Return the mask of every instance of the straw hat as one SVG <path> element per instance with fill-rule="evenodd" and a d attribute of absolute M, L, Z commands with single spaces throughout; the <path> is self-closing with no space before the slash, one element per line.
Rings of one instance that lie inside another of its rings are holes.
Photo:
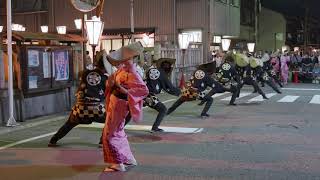
<path fill-rule="evenodd" d="M 261 68 L 263 65 L 263 64 L 261 60 L 257 58 L 251 57 L 250 60 L 250 65 L 252 68 L 256 68 L 260 66 Z"/>
<path fill-rule="evenodd" d="M 212 62 L 205 63 L 198 66 L 198 69 L 201 70 L 205 71 L 207 73 L 211 74 L 215 72 L 216 70 L 216 63 L 214 61 L 210 61 Z"/>
<path fill-rule="evenodd" d="M 159 59 L 154 61 L 157 65 L 157 67 L 161 67 L 161 64 L 165 62 L 167 62 L 171 64 L 172 65 L 174 65 L 176 61 L 176 59 L 168 58 L 161 58 Z"/>
<path fill-rule="evenodd" d="M 141 55 L 139 54 L 143 52 L 143 47 L 140 42 L 136 42 L 136 43 L 131 44 L 127 46 L 125 46 L 116 51 L 111 52 L 107 57 L 108 61 L 113 65 L 121 64 L 122 63 L 126 61 L 134 58 L 135 57 Z"/>
<path fill-rule="evenodd" d="M 247 67 L 245 66 L 249 65 L 250 61 L 248 57 L 244 54 L 237 54 L 234 56 L 236 64 L 240 67 Z"/>

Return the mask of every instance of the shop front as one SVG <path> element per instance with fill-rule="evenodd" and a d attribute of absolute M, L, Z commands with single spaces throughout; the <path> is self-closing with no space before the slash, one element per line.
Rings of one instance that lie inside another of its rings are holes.
<path fill-rule="evenodd" d="M 82 69 L 82 54 L 81 43 L 84 39 L 77 35 L 64 34 L 66 35 L 44 33 L 14 32 L 13 37 L 14 42 L 13 47 L 14 82 L 15 116 L 18 121 L 22 121 L 35 117 L 64 112 L 69 109 L 73 100 L 74 86 L 80 70 Z M 0 75 L 3 82 L 0 88 L 0 96 L 1 100 L 0 107 L 0 115 L 3 125 L 8 118 L 8 95 L 7 91 L 8 75 L 8 55 L 4 44 L 3 46 L 2 67 L 4 71 Z"/>

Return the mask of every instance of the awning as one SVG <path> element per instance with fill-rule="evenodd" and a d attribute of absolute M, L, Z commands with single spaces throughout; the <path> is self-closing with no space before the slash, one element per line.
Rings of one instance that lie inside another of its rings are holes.
<path fill-rule="evenodd" d="M 131 29 L 129 28 L 122 28 L 118 29 L 108 29 L 104 30 L 103 34 L 110 35 L 131 35 Z M 134 34 L 143 34 L 145 33 L 150 34 L 155 33 L 155 28 L 135 28 L 134 31 L 135 31 Z"/>
<path fill-rule="evenodd" d="M 12 35 L 13 40 L 18 41 L 27 42 L 25 41 L 40 40 L 55 40 L 61 42 L 85 42 L 86 40 L 86 39 L 78 35 L 72 34 L 62 34 L 44 33 L 25 32 L 13 32 Z M 6 38 L 7 33 L 3 33 L 3 37 Z"/>

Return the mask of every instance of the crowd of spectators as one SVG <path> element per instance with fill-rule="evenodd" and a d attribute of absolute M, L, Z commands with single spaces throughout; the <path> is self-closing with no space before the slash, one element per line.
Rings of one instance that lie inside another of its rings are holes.
<path fill-rule="evenodd" d="M 313 51 L 310 53 L 303 53 L 299 51 L 292 52 L 286 51 L 282 53 L 279 50 L 275 52 L 264 52 L 260 51 L 255 53 L 255 57 L 262 58 L 263 54 L 267 53 L 274 65 L 274 69 L 283 83 L 286 84 L 288 80 L 295 81 L 293 76 L 298 76 L 298 79 L 295 79 L 299 82 L 306 83 L 320 83 L 320 51 Z M 222 64 L 223 60 L 223 53 L 217 52 L 213 52 L 211 59 L 216 63 L 217 68 Z"/>
<path fill-rule="evenodd" d="M 291 54 L 290 63 L 289 62 L 290 71 L 294 73 L 298 73 L 299 77 L 299 81 L 306 83 L 319 83 L 320 75 L 320 53 L 318 52 L 314 52 L 310 54 L 307 53 L 303 54 L 299 52 L 295 52 Z"/>

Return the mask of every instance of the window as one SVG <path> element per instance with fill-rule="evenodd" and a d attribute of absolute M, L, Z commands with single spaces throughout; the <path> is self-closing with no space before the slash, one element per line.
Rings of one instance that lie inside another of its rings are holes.
<path fill-rule="evenodd" d="M 250 26 L 254 26 L 255 19 L 254 12 L 254 8 L 255 8 L 254 4 L 255 4 L 253 0 L 242 0 L 241 3 L 241 9 L 240 13 L 241 13 L 240 17 L 240 21 L 241 25 Z"/>
<path fill-rule="evenodd" d="M 143 38 L 137 38 L 136 37 L 135 42 L 139 42 L 145 47 L 154 47 L 154 38 L 150 37 L 147 39 L 147 40 Z"/>
<path fill-rule="evenodd" d="M 229 0 L 229 4 L 233 6 L 238 7 L 240 6 L 240 0 Z"/>
<path fill-rule="evenodd" d="M 113 39 L 112 42 L 112 48 L 113 50 L 117 50 L 121 48 L 122 46 L 122 39 Z"/>
<path fill-rule="evenodd" d="M 225 3 L 226 5 L 227 1 L 228 0 L 215 0 L 222 3 Z"/>
<path fill-rule="evenodd" d="M 112 48 L 111 44 L 111 40 L 103 40 L 101 41 L 102 47 L 103 50 L 104 48 L 106 52 L 109 53 L 109 52 Z"/>
<path fill-rule="evenodd" d="M 181 34 L 188 34 L 188 38 L 189 42 L 200 43 L 202 42 L 202 31 L 200 30 L 185 30 L 180 33 Z"/>

